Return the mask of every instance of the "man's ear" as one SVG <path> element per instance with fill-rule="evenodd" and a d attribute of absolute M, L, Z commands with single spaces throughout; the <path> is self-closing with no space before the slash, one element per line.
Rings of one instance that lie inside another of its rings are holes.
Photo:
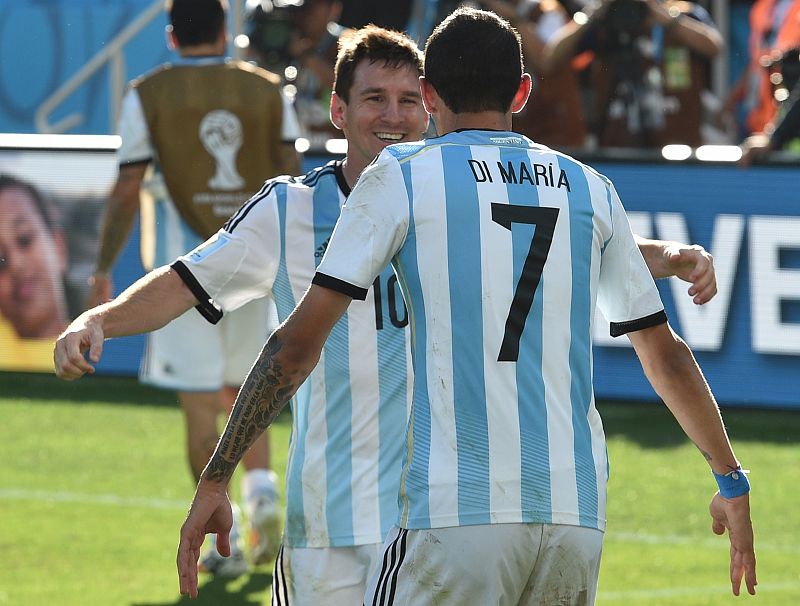
<path fill-rule="evenodd" d="M 228 44 L 229 38 L 228 31 L 226 26 L 223 22 L 223 26 L 220 32 L 216 43 L 218 47 L 220 53 L 224 54 Z"/>
<path fill-rule="evenodd" d="M 512 101 L 511 108 L 512 113 L 519 113 L 525 106 L 532 91 L 532 81 L 531 76 L 527 73 L 523 73 L 520 82 L 519 87 Z"/>
<path fill-rule="evenodd" d="M 438 105 L 441 101 L 438 94 L 429 81 L 426 80 L 424 76 L 419 76 L 420 90 L 425 111 L 430 115 L 434 114 L 438 107 Z"/>
<path fill-rule="evenodd" d="M 330 118 L 331 122 L 337 129 L 341 130 L 344 128 L 346 120 L 344 116 L 346 108 L 346 104 L 342 98 L 335 92 L 332 92 L 330 100 Z"/>
<path fill-rule="evenodd" d="M 165 31 L 166 44 L 169 50 L 174 51 L 178 50 L 178 42 L 173 29 L 172 24 L 166 26 Z"/>

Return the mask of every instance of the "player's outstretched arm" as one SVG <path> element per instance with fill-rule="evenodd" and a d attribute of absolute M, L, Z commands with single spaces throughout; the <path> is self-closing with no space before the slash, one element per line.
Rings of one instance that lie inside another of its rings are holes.
<path fill-rule="evenodd" d="M 248 448 L 274 420 L 316 365 L 323 345 L 332 328 L 350 304 L 351 298 L 327 288 L 312 285 L 288 319 L 272 333 L 250 371 L 241 388 L 223 433 L 200 479 L 188 516 L 181 529 L 177 558 L 177 564 L 181 594 L 195 597 L 197 593 L 197 558 L 205 534 L 215 532 L 227 549 L 230 526 L 230 506 L 227 501 L 226 490 L 236 466 Z"/>
<path fill-rule="evenodd" d="M 749 484 L 732 449 L 716 403 L 701 371 L 687 345 L 666 323 L 654 327 L 630 333 L 629 337 L 639 357 L 646 375 L 655 390 L 668 407 L 686 434 L 695 444 L 707 460 L 720 486 L 720 492 L 713 497 L 711 505 L 714 532 L 721 534 L 727 527 L 731 546 L 730 575 L 734 595 L 738 595 L 743 577 L 749 593 L 754 594 L 756 583 L 756 564 L 749 504 Z"/>
<path fill-rule="evenodd" d="M 166 266 L 154 270 L 137 281 L 112 301 L 98 306 L 83 313 L 70 324 L 57 340 L 54 349 L 54 367 L 56 375 L 61 379 L 70 380 L 78 379 L 85 374 L 94 372 L 94 366 L 101 358 L 104 339 L 147 332 L 160 328 L 198 303 L 198 301 L 175 271 Z"/>
<path fill-rule="evenodd" d="M 695 304 L 701 305 L 711 300 L 717 294 L 717 284 L 712 255 L 699 245 L 689 245 L 671 241 L 655 240 L 635 236 L 636 242 L 652 275 L 656 279 L 675 276 L 691 284 L 687 293 L 692 297 Z"/>

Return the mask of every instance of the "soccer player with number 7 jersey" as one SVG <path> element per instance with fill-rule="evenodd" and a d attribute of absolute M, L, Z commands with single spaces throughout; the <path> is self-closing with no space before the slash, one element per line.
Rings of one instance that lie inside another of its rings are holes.
<path fill-rule="evenodd" d="M 228 534 L 230 511 L 225 489 L 246 445 L 271 422 L 316 366 L 327 364 L 327 338 L 354 299 L 365 300 L 376 277 L 392 263 L 409 310 L 414 385 L 398 491 L 399 514 L 368 585 L 365 604 L 593 604 L 605 519 L 607 464 L 604 436 L 593 398 L 590 335 L 595 304 L 611 320 L 612 334 L 628 334 L 654 387 L 708 461 L 720 488 L 710 503 L 715 532 L 730 531 L 732 589 L 737 595 L 743 578 L 752 594 L 756 583 L 748 481 L 731 448 L 715 402 L 687 346 L 669 327 L 660 299 L 612 184 L 587 166 L 511 132 L 511 115 L 523 107 L 530 92 L 530 76 L 523 74 L 518 34 L 504 21 L 485 11 L 459 9 L 439 26 L 427 43 L 422 95 L 441 137 L 389 146 L 362 174 L 348 199 L 312 283 L 290 316 L 270 337 L 243 386 L 223 436 L 202 477 L 182 532 L 177 559 L 182 592 L 196 594 L 196 557 L 205 533 Z"/>
<path fill-rule="evenodd" d="M 390 143 L 417 141 L 428 124 L 417 82 L 422 68 L 420 51 L 405 35 L 367 26 L 343 41 L 336 69 L 336 85 L 331 107 L 332 121 L 345 132 L 349 145 L 345 161 L 332 162 L 301 177 L 271 179 L 214 237 L 169 267 L 159 269 L 139 281 L 115 301 L 84 314 L 66 331 L 56 346 L 56 371 L 64 378 L 75 378 L 92 369 L 80 352 L 88 348 L 90 361 L 97 362 L 103 338 L 145 331 L 194 306 L 211 321 L 255 297 L 274 293 L 281 319 L 285 320 L 304 293 L 325 253 L 340 210 L 360 172 Z M 388 269 L 376 276 L 364 302 L 356 301 L 333 329 L 318 363 L 293 403 L 293 430 L 287 474 L 287 512 L 283 548 L 276 563 L 273 586 L 273 604 L 298 606 L 322 604 L 361 605 L 370 571 L 377 564 L 383 540 L 397 518 L 397 497 L 411 390 L 407 335 L 408 317 L 396 275 Z M 713 297 L 714 275 L 710 259 L 701 249 L 648 241 L 641 246 L 656 275 L 677 272 L 692 282 L 695 297 Z M 527 179 L 516 167 L 515 178 Z"/>

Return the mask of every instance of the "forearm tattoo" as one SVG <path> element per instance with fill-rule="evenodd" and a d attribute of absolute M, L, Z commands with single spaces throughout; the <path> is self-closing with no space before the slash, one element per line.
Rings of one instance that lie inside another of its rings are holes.
<path fill-rule="evenodd" d="M 215 482 L 225 482 L 229 481 L 239 461 L 250 446 L 273 421 L 308 375 L 309 371 L 302 368 L 285 370 L 279 362 L 274 359 L 282 347 L 279 337 L 274 333 L 267 342 L 249 373 L 238 395 L 233 409 L 224 431 L 204 473 L 206 478 Z"/>

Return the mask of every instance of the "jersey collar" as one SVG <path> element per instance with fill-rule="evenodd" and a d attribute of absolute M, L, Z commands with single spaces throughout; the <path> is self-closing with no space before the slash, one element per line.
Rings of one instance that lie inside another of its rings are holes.
<path fill-rule="evenodd" d="M 332 163 L 334 167 L 334 172 L 338 187 L 341 190 L 345 197 L 349 196 L 351 192 L 351 189 L 346 180 L 343 171 L 343 160 L 334 160 Z"/>

